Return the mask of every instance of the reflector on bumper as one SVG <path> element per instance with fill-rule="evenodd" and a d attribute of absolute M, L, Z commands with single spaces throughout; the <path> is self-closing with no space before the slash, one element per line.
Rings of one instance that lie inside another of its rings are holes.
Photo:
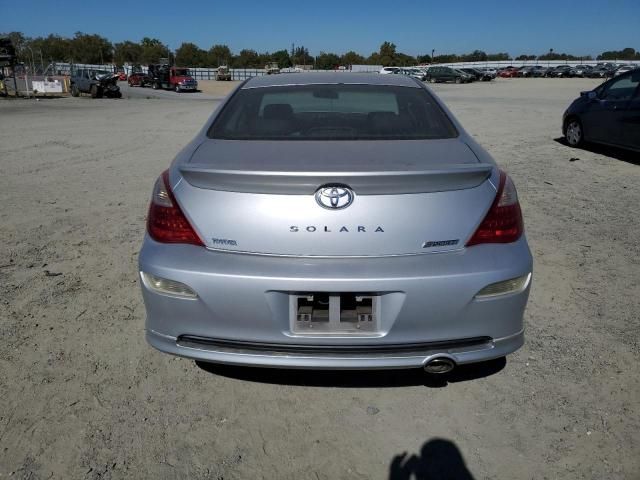
<path fill-rule="evenodd" d="M 188 286 L 180 282 L 163 278 L 144 272 L 140 272 L 142 280 L 147 288 L 156 292 L 162 294 L 185 298 L 197 298 L 197 294 Z"/>
<path fill-rule="evenodd" d="M 523 291 L 528 285 L 531 277 L 531 273 L 512 279 L 491 284 L 485 287 L 476 294 L 474 298 L 481 299 L 489 298 L 512 293 L 517 293 Z"/>

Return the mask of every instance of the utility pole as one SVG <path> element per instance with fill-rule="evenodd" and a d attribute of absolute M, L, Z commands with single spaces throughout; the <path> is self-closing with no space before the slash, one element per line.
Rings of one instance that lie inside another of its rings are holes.
<path fill-rule="evenodd" d="M 14 84 L 14 89 L 15 97 L 18 98 L 18 90 L 17 79 L 16 68 L 15 70 L 16 65 L 15 61 L 14 61 L 11 66 L 12 68 Z"/>
<path fill-rule="evenodd" d="M 34 56 L 32 48 L 26 44 L 26 48 L 28 48 L 31 54 L 31 70 L 32 82 L 33 82 L 34 73 L 35 67 Z M 29 89 L 29 83 L 27 71 L 27 68 L 25 68 L 25 89 L 27 94 L 27 98 L 30 98 L 30 94 L 32 90 Z"/>
<path fill-rule="evenodd" d="M 34 53 L 31 47 L 27 45 L 24 46 L 27 48 L 28 48 L 31 54 L 31 62 L 32 76 L 35 70 L 35 66 Z"/>

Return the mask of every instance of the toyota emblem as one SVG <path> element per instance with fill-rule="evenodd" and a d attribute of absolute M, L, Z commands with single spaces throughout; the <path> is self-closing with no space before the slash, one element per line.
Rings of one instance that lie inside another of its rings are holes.
<path fill-rule="evenodd" d="M 348 207 L 353 202 L 354 194 L 352 190 L 343 186 L 333 185 L 335 186 L 330 185 L 322 187 L 316 192 L 315 197 L 318 204 L 324 208 L 329 209 L 342 209 Z"/>

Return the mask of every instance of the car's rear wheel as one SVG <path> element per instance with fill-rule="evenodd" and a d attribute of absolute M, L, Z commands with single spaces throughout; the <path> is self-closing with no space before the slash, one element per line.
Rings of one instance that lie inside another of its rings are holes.
<path fill-rule="evenodd" d="M 584 142 L 584 138 L 583 129 L 580 120 L 576 117 L 571 117 L 567 122 L 565 130 L 565 137 L 569 146 L 573 147 L 577 147 L 581 146 Z"/>
<path fill-rule="evenodd" d="M 102 96 L 100 90 L 98 86 L 94 84 L 95 85 L 91 85 L 90 90 L 91 99 L 92 98 L 98 98 Z"/>
<path fill-rule="evenodd" d="M 78 97 L 80 94 L 80 92 L 77 86 L 76 85 L 72 85 L 71 88 L 71 95 L 74 97 Z"/>

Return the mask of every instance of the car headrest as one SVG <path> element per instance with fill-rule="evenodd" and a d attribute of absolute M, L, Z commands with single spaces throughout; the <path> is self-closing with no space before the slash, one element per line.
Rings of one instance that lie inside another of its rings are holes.
<path fill-rule="evenodd" d="M 372 133 L 379 133 L 383 132 L 392 133 L 402 133 L 407 129 L 411 127 L 411 123 L 407 119 L 400 116 L 393 112 L 370 112 L 368 115 L 369 127 Z"/>
<path fill-rule="evenodd" d="M 397 118 L 397 114 L 393 112 L 389 111 L 376 111 L 368 113 L 368 117 L 369 121 L 393 121 Z"/>
<path fill-rule="evenodd" d="M 269 104 L 264 107 L 263 116 L 264 119 L 274 119 L 287 120 L 293 118 L 293 110 L 290 104 Z"/>

